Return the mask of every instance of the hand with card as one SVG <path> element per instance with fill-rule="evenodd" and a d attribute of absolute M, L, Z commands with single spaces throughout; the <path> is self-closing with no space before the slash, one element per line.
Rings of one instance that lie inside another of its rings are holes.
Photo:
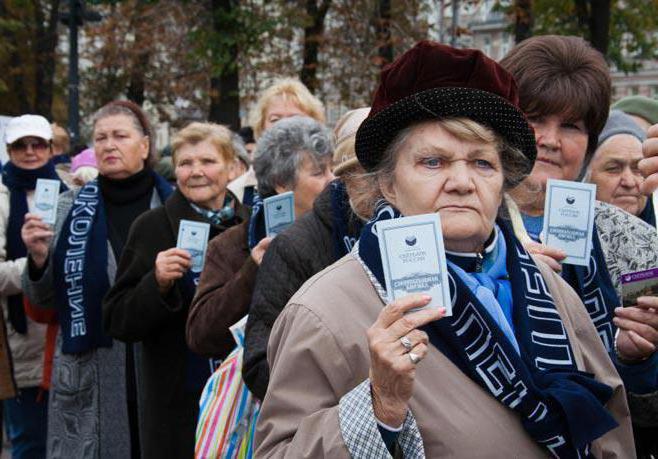
<path fill-rule="evenodd" d="M 21 237 L 32 260 L 36 268 L 40 269 L 44 266 L 48 256 L 50 243 L 54 235 L 54 233 L 51 226 L 44 222 L 40 216 L 32 213 L 25 214 L 25 222 L 21 229 Z"/>
<path fill-rule="evenodd" d="M 558 273 L 562 271 L 562 266 L 561 264 L 567 256 L 565 252 L 561 249 L 548 246 L 534 241 L 530 241 L 524 244 L 525 249 L 536 258 L 547 264 L 554 271 Z"/>
<path fill-rule="evenodd" d="M 192 267 L 192 259 L 188 251 L 184 249 L 172 248 L 158 253 L 155 263 L 155 276 L 160 291 L 163 295 L 170 290 L 176 280 L 182 278 L 187 271 Z"/>
<path fill-rule="evenodd" d="M 431 296 L 423 294 L 412 294 L 399 299 L 387 305 L 381 312 L 376 321 L 367 331 L 367 336 L 371 359 L 370 378 L 374 412 L 377 419 L 390 426 L 398 426 L 404 422 L 408 408 L 408 402 L 412 395 L 416 366 L 428 353 L 428 335 L 417 328 L 446 316 L 446 308 L 426 308 L 413 312 L 409 311 L 426 306 L 432 301 Z"/>
<path fill-rule="evenodd" d="M 639 297 L 635 306 L 616 309 L 613 321 L 620 330 L 616 340 L 617 357 L 624 362 L 635 362 L 646 360 L 655 352 L 658 345 L 658 297 Z"/>
<path fill-rule="evenodd" d="M 658 345 L 658 268 L 630 273 L 622 274 L 621 279 L 622 288 L 623 306 L 615 309 L 614 324 L 620 329 L 616 339 L 616 349 L 618 358 L 625 362 L 633 362 L 645 360 L 655 352 Z"/>

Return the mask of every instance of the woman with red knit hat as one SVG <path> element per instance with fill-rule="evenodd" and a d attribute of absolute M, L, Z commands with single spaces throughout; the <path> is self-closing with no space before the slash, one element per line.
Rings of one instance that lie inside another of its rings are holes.
<path fill-rule="evenodd" d="M 634 451 L 624 388 L 579 298 L 552 269 L 526 252 L 504 215 L 503 193 L 517 185 L 531 170 L 537 153 L 533 132 L 519 107 L 516 86 L 510 74 L 479 51 L 455 49 L 432 42 L 421 42 L 384 70 L 369 115 L 356 134 L 356 154 L 366 172 L 362 195 L 352 197 L 352 205 L 370 218 L 352 252 L 308 281 L 291 299 L 273 327 L 269 343 L 270 381 L 255 434 L 256 457 L 535 457 L 626 457 Z M 401 217 L 439 213 L 448 264 L 448 283 L 453 315 L 447 317 L 445 308 L 423 308 L 432 300 L 428 295 L 415 294 L 388 301 L 377 224 Z"/>

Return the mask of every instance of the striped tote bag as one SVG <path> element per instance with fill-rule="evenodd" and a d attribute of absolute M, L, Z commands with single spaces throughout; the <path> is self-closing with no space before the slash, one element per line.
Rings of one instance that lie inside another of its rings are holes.
<path fill-rule="evenodd" d="M 253 439 L 256 421 L 259 413 L 260 407 L 258 400 L 253 397 L 242 380 L 241 371 L 243 359 L 244 328 L 246 321 L 246 317 L 230 328 L 238 344 L 236 348 L 222 363 L 211 376 L 207 382 L 200 399 L 200 413 L 196 431 L 195 458 L 200 459 L 214 458 L 229 459 L 249 459 L 253 457 Z"/>

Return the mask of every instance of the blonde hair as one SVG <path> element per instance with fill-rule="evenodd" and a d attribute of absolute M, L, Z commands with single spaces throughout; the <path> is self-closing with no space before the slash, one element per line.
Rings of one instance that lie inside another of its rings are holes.
<path fill-rule="evenodd" d="M 227 127 L 212 123 L 192 122 L 176 134 L 172 141 L 172 161 L 175 168 L 176 164 L 178 150 L 184 145 L 195 145 L 207 140 L 216 148 L 220 155 L 227 163 L 231 163 L 236 160 L 237 154 L 233 142 L 233 137 L 232 133 Z"/>
<path fill-rule="evenodd" d="M 266 119 L 265 115 L 273 99 L 277 97 L 281 97 L 285 100 L 293 103 L 299 107 L 306 115 L 321 123 L 325 122 L 324 106 L 321 101 L 311 94 L 307 87 L 298 80 L 291 78 L 277 79 L 273 84 L 264 90 L 250 114 L 249 119 L 249 123 L 253 130 L 255 139 L 259 138 L 263 132 Z"/>
<path fill-rule="evenodd" d="M 70 138 L 67 130 L 60 126 L 56 123 L 52 123 L 51 126 L 53 133 L 53 137 L 52 141 L 53 149 L 60 151 L 64 153 L 69 153 L 70 147 Z"/>
<path fill-rule="evenodd" d="M 381 187 L 392 182 L 397 159 L 401 148 L 406 142 L 412 132 L 420 123 L 416 123 L 401 130 L 385 150 L 381 160 L 374 171 L 361 174 L 351 179 L 350 202 L 355 213 L 362 219 L 370 219 L 378 202 L 384 198 Z M 426 120 L 436 122 L 450 134 L 463 141 L 494 144 L 500 155 L 504 174 L 504 190 L 511 189 L 523 180 L 526 175 L 524 171 L 528 160 L 521 151 L 506 144 L 501 137 L 489 128 L 467 118 L 450 118 L 438 120 Z"/>

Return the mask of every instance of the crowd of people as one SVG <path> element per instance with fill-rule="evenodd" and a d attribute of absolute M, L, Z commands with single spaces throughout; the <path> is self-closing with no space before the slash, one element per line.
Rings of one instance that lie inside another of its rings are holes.
<path fill-rule="evenodd" d="M 580 37 L 538 36 L 523 41 L 498 63 L 476 50 L 460 49 L 422 40 L 382 70 L 370 107 L 356 107 L 343 115 L 331 130 L 326 124 L 323 104 L 297 79 L 278 79 L 260 95 L 246 127 L 237 132 L 210 122 L 193 122 L 176 132 L 165 156 L 159 159 L 149 119 L 137 104 L 112 100 L 93 115 L 90 148 L 69 156 L 66 131 L 35 114 L 13 117 L 4 132 L 9 161 L 2 165 L 0 192 L 0 301 L 4 312 L 0 340 L 0 394 L 4 425 L 14 458 L 181 458 L 194 457 L 200 398 L 207 381 L 236 346 L 230 327 L 246 318 L 241 379 L 259 404 L 253 447 L 253 457 L 364 458 L 477 457 L 658 458 L 658 296 L 640 296 L 632 306 L 622 307 L 621 275 L 658 268 L 658 235 L 654 191 L 658 186 L 658 100 L 633 95 L 612 105 L 610 71 L 603 56 Z M 449 276 L 452 315 L 443 308 L 424 308 L 433 298 L 420 292 L 389 302 L 377 229 L 379 221 L 439 213 Z M 550 178 L 597 185 L 592 248 L 586 267 L 565 262 L 566 253 L 546 244 L 542 234 L 547 184 Z M 285 193 L 293 195 L 295 222 L 275 237 L 267 234 L 264 200 Z M 178 246 L 182 221 L 209 225 L 203 270 L 191 252 Z M 38 179 L 60 181 L 55 223 L 46 223 L 34 205 Z"/>

